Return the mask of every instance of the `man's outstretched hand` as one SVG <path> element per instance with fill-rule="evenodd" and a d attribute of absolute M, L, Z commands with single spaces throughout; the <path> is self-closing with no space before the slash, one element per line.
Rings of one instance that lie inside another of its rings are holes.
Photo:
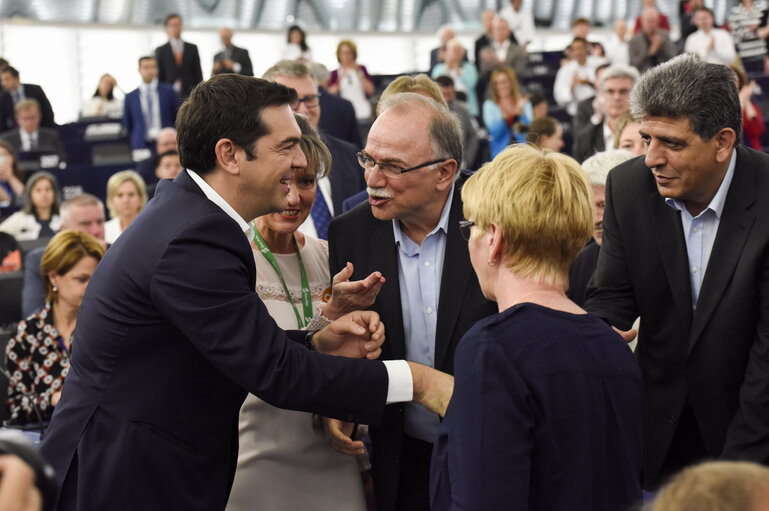
<path fill-rule="evenodd" d="M 385 339 L 384 326 L 376 312 L 372 311 L 354 311 L 341 317 L 313 335 L 313 344 L 316 350 L 323 353 L 351 358 L 366 358 L 372 360 L 377 359 L 381 353 L 381 346 Z"/>

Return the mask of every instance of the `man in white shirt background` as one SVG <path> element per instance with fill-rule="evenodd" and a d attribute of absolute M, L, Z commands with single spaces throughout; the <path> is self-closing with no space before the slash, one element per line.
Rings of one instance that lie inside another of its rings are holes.
<path fill-rule="evenodd" d="M 684 49 L 685 53 L 694 53 L 706 61 L 718 64 L 729 65 L 735 61 L 736 57 L 735 45 L 730 33 L 725 30 L 714 27 L 714 17 L 712 11 L 708 8 L 703 6 L 696 9 L 693 15 L 693 23 L 697 26 L 698 30 L 687 37 Z"/>
<path fill-rule="evenodd" d="M 506 20 L 518 43 L 525 52 L 528 44 L 533 41 L 535 34 L 535 28 L 533 16 L 531 10 L 523 8 L 523 0 L 511 0 L 509 4 L 505 5 L 499 12 L 498 16 Z"/>

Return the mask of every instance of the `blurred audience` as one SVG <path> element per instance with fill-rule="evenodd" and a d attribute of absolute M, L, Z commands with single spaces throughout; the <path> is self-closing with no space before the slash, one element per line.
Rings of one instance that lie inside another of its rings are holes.
<path fill-rule="evenodd" d="M 498 16 L 506 20 L 516 39 L 521 48 L 526 51 L 527 47 L 533 40 L 535 36 L 535 27 L 533 15 L 531 11 L 527 9 L 523 9 L 523 0 L 511 0 L 500 9 Z"/>
<path fill-rule="evenodd" d="M 463 160 L 460 166 L 465 169 L 475 169 L 474 165 L 476 158 L 479 143 L 478 136 L 478 127 L 476 122 L 466 106 L 455 99 L 455 86 L 454 81 L 450 76 L 442 75 L 435 79 L 443 97 L 450 110 L 457 115 L 461 123 L 463 135 Z"/>
<path fill-rule="evenodd" d="M 764 0 L 739 0 L 731 9 L 728 22 L 732 37 L 737 47 L 737 52 L 747 72 L 765 72 L 769 67 L 767 63 L 767 39 L 769 35 L 769 6 Z"/>
<path fill-rule="evenodd" d="M 543 91 L 539 90 L 534 90 L 530 96 L 530 101 L 532 108 L 533 116 L 532 120 L 537 118 L 546 116 L 548 113 L 548 102 L 547 97 Z"/>
<path fill-rule="evenodd" d="M 41 112 L 41 118 L 40 125 L 49 128 L 55 128 L 53 109 L 43 89 L 38 85 L 20 82 L 20 74 L 13 66 L 6 66 L 0 73 L 0 80 L 4 92 L 0 96 L 0 131 L 10 130 L 17 126 L 15 108 L 18 103 L 26 99 L 33 99 L 37 101 Z"/>
<path fill-rule="evenodd" d="M 474 63 L 479 73 L 482 71 L 481 66 L 482 65 L 481 52 L 487 46 L 492 45 L 493 41 L 493 24 L 496 14 L 494 10 L 488 9 L 482 12 L 481 17 L 481 23 L 484 29 L 484 33 L 477 38 L 474 43 Z"/>
<path fill-rule="evenodd" d="M 41 118 L 40 107 L 37 100 L 30 98 L 19 101 L 15 106 L 17 127 L 4 133 L 0 137 L 14 147 L 17 153 L 43 153 L 57 156 L 59 160 L 45 164 L 49 167 L 56 166 L 60 163 L 66 161 L 66 153 L 58 132 L 53 128 L 41 126 Z"/>
<path fill-rule="evenodd" d="M 23 195 L 25 187 L 25 174 L 19 164 L 15 149 L 11 144 L 4 140 L 0 139 L 0 206 L 21 205 Z"/>
<path fill-rule="evenodd" d="M 634 27 L 634 34 L 640 33 L 643 29 L 643 11 L 646 9 L 655 9 L 657 12 L 657 24 L 660 29 L 670 33 L 671 26 L 668 18 L 657 9 L 656 2 L 655 0 L 642 0 L 641 5 L 641 14 L 636 17 Z"/>
<path fill-rule="evenodd" d="M 478 80 L 478 74 L 474 65 L 465 60 L 466 52 L 461 42 L 457 39 L 452 39 L 446 43 L 446 50 L 445 61 L 436 65 L 433 69 L 431 77 L 434 79 L 442 75 L 447 75 L 453 79 L 455 91 L 456 90 L 467 94 L 467 106 L 469 111 L 472 116 L 477 116 L 479 112 L 475 86 Z"/>
<path fill-rule="evenodd" d="M 565 144 L 563 140 L 563 130 L 557 119 L 549 116 L 544 116 L 533 120 L 530 125 L 525 139 L 529 144 L 542 149 L 548 149 L 555 152 L 560 152 L 563 148 Z"/>
<path fill-rule="evenodd" d="M 222 27 L 219 31 L 219 36 L 223 49 L 214 55 L 212 75 L 223 73 L 235 73 L 250 76 L 254 76 L 251 60 L 247 49 L 238 47 L 232 44 L 233 31 L 227 27 Z"/>
<path fill-rule="evenodd" d="M 52 237 L 61 227 L 62 223 L 59 215 L 60 193 L 57 179 L 51 174 L 43 170 L 32 175 L 27 181 L 23 196 L 23 209 L 14 213 L 0 224 L 0 231 L 10 234 L 18 241 L 33 240 Z"/>
<path fill-rule="evenodd" d="M 625 150 L 637 156 L 645 155 L 646 146 L 644 141 L 640 134 L 641 124 L 639 120 L 634 119 L 629 109 L 619 116 L 615 124 L 616 128 L 615 137 L 613 148 Z"/>
<path fill-rule="evenodd" d="M 757 86 L 756 80 L 749 80 L 742 69 L 736 65 L 732 65 L 731 68 L 736 78 L 742 112 L 743 126 L 743 136 L 747 144 L 754 149 L 761 151 L 762 149 L 761 137 L 765 130 L 765 122 L 760 107 L 754 102 L 752 98 Z"/>
<path fill-rule="evenodd" d="M 141 176 L 133 170 L 125 170 L 113 174 L 107 182 L 107 206 L 111 219 L 104 224 L 104 239 L 107 244 L 113 244 L 120 235 L 137 216 L 147 201 L 146 185 Z"/>
<path fill-rule="evenodd" d="M 593 119 L 597 124 L 602 118 L 600 112 L 595 120 L 593 118 L 597 110 L 601 111 L 600 98 L 600 94 L 596 93 L 596 95 L 585 99 L 581 101 L 577 104 L 577 110 L 575 114 L 572 118 L 572 133 L 578 133 L 581 129 L 590 124 L 593 124 Z M 601 83 L 603 74 L 610 65 L 608 62 L 598 65 L 595 69 L 595 82 L 597 86 Z"/>
<path fill-rule="evenodd" d="M 500 66 L 491 73 L 490 96 L 483 104 L 483 121 L 488 133 L 491 158 L 493 158 L 512 142 L 525 140 L 526 134 L 526 127 L 533 121 L 533 113 L 528 96 L 521 93 L 519 83 L 515 72 L 512 68 L 505 66 Z"/>
<path fill-rule="evenodd" d="M 588 43 L 586 39 L 577 36 L 569 46 L 572 59 L 559 68 L 555 78 L 553 95 L 559 105 L 566 107 L 568 113 L 572 116 L 576 114 L 578 102 L 595 96 L 595 75 L 596 63 L 588 58 Z"/>
<path fill-rule="evenodd" d="M 117 81 L 111 74 L 104 74 L 100 79 L 97 88 L 92 97 L 87 100 L 84 105 L 81 114 L 81 118 L 98 117 L 120 118 L 123 113 L 123 99 L 114 96 L 114 91 L 117 86 Z"/>
<path fill-rule="evenodd" d="M 445 25 L 440 27 L 437 34 L 439 39 L 439 47 L 432 49 L 430 55 L 430 67 L 429 72 L 431 74 L 436 65 L 445 61 L 448 41 L 455 38 L 456 36 L 454 29 L 449 25 Z M 468 59 L 465 55 L 464 60 Z"/>
<path fill-rule="evenodd" d="M 183 168 L 180 162 L 180 155 L 176 149 L 170 149 L 158 154 L 154 159 L 154 176 L 157 180 L 170 179 L 176 178 Z M 157 185 L 157 181 L 146 186 L 147 199 L 151 199 L 154 195 Z"/>
<path fill-rule="evenodd" d="M 667 31 L 660 28 L 659 13 L 654 7 L 645 7 L 641 15 L 641 30 L 632 37 L 629 43 L 629 63 L 641 73 L 670 59 L 677 54 L 675 46 L 671 40 Z"/>
<path fill-rule="evenodd" d="M 20 248 L 18 243 L 13 236 L 7 233 L 0 231 L 0 273 L 6 273 L 20 271 L 22 268 L 22 261 Z"/>
<path fill-rule="evenodd" d="M 160 82 L 171 85 L 176 93 L 182 101 L 188 97 L 192 89 L 203 80 L 201 65 L 197 46 L 188 42 L 181 40 L 182 20 L 180 16 L 174 13 L 165 17 L 165 31 L 169 39 L 168 42 L 155 49 L 155 57 L 158 68 L 158 78 Z"/>
<path fill-rule="evenodd" d="M 84 193 L 65 200 L 60 206 L 59 211 L 61 222 L 61 231 L 71 230 L 85 232 L 96 238 L 101 245 L 106 248 L 104 240 L 104 230 L 105 216 L 103 203 L 95 196 Z M 24 281 L 22 291 L 22 313 L 24 317 L 38 311 L 44 306 L 46 293 L 41 272 L 41 262 L 45 247 L 39 247 L 28 252 L 24 258 Z"/>
<path fill-rule="evenodd" d="M 139 58 L 138 68 L 142 81 L 140 86 L 126 95 L 123 118 L 123 124 L 133 149 L 141 149 L 151 147 L 155 144 L 161 129 L 174 126 L 179 106 L 179 101 L 176 94 L 171 86 L 158 80 L 158 68 L 156 58 L 149 56 Z"/>
<path fill-rule="evenodd" d="M 327 89 L 330 73 L 324 65 L 316 62 L 310 65 L 311 72 L 317 82 L 321 113 L 318 128 L 319 132 L 328 134 L 351 143 L 358 148 L 362 146 L 360 130 L 359 131 L 354 107 L 351 102 L 335 94 L 331 94 Z"/>
<path fill-rule="evenodd" d="M 605 185 L 607 176 L 613 168 L 636 156 L 627 151 L 611 149 L 607 151 L 597 153 L 588 158 L 582 165 L 592 189 L 593 213 L 593 229 L 591 242 L 581 250 L 571 265 L 569 271 L 569 284 L 566 294 L 568 298 L 581 307 L 584 305 L 586 287 L 596 267 L 602 242 L 603 224 L 603 217 L 605 205 Z"/>
<path fill-rule="evenodd" d="M 312 52 L 306 41 L 306 34 L 303 28 L 298 25 L 291 25 L 288 30 L 287 35 L 287 44 L 282 53 L 282 59 L 287 60 L 299 60 L 309 64 L 313 62 Z"/>
<path fill-rule="evenodd" d="M 687 37 L 685 41 L 684 52 L 693 53 L 709 62 L 730 66 L 735 61 L 736 57 L 735 45 L 729 32 L 725 30 L 714 27 L 714 16 L 711 10 L 704 6 L 696 9 L 693 15 L 693 21 L 698 30 Z"/>
<path fill-rule="evenodd" d="M 357 120 L 365 120 L 371 118 L 371 105 L 368 99 L 374 94 L 374 84 L 365 67 L 357 63 L 357 47 L 353 41 L 348 39 L 339 41 L 335 55 L 341 67 L 331 72 L 327 88 L 331 93 L 339 95 L 353 104 Z"/>
<path fill-rule="evenodd" d="M 693 15 L 695 10 L 699 7 L 703 6 L 703 0 L 679 0 L 679 9 L 680 31 L 681 40 L 685 41 L 686 38 L 697 30 L 697 26 L 693 22 Z"/>
<path fill-rule="evenodd" d="M 629 37 L 627 22 L 623 19 L 614 21 L 613 30 L 606 47 L 606 55 L 612 64 L 620 64 L 629 65 Z"/>
<path fill-rule="evenodd" d="M 16 335 L 7 343 L 5 362 L 6 368 L 13 378 L 8 384 L 8 404 L 11 414 L 10 422 L 18 425 L 49 420 L 61 396 L 62 385 L 70 367 L 70 357 L 79 308 L 88 282 L 104 252 L 104 247 L 94 238 L 87 233 L 68 230 L 58 234 L 51 239 L 43 254 L 40 268 L 45 288 L 45 304 L 42 310 L 20 321 Z"/>
<path fill-rule="evenodd" d="M 488 81 L 493 70 L 502 65 L 512 68 L 515 72 L 517 76 L 523 76 L 527 71 L 527 57 L 525 51 L 515 42 L 511 40 L 511 32 L 507 20 L 501 18 L 497 18 L 493 21 L 492 30 L 492 42 L 482 50 L 480 54 L 481 62 L 480 68 L 483 79 Z"/>

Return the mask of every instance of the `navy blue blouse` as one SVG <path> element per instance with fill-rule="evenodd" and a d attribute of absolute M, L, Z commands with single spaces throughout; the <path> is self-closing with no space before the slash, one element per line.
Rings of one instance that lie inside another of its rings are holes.
<path fill-rule="evenodd" d="M 641 500 L 640 475 L 642 459 L 643 389 L 641 372 L 629 347 L 606 323 L 593 314 L 575 315 L 525 302 L 478 322 L 461 340 L 455 356 L 455 389 L 433 453 L 431 472 L 431 501 L 433 510 L 517 510 L 622 511 Z"/>

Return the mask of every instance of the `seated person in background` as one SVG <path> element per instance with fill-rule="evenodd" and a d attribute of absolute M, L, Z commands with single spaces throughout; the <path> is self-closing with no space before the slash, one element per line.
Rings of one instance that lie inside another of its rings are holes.
<path fill-rule="evenodd" d="M 95 196 L 85 193 L 66 200 L 60 205 L 61 231 L 70 230 L 85 232 L 96 238 L 103 247 L 107 248 L 104 239 L 104 230 L 105 216 L 103 203 Z M 22 291 L 22 313 L 24 318 L 44 307 L 46 294 L 41 273 L 41 260 L 46 247 L 39 247 L 28 252 L 24 258 L 24 279 Z"/>
<path fill-rule="evenodd" d="M 431 77 L 434 79 L 442 75 L 447 75 L 454 80 L 454 88 L 458 91 L 465 92 L 468 97 L 467 106 L 471 115 L 477 116 L 479 112 L 475 88 L 478 80 L 478 74 L 474 65 L 463 59 L 466 52 L 461 42 L 457 39 L 452 39 L 447 44 L 446 56 L 445 61 L 436 65 L 432 72 Z"/>
<path fill-rule="evenodd" d="M 144 56 L 139 59 L 139 71 L 142 81 L 140 86 L 126 95 L 125 100 L 123 118 L 124 129 L 128 135 L 132 149 L 144 149 L 152 146 L 158 138 L 161 129 L 174 126 L 179 106 L 177 95 L 172 86 L 158 81 L 158 67 L 156 59 L 150 56 Z"/>
<path fill-rule="evenodd" d="M 159 130 L 153 154 L 142 161 L 137 162 L 136 167 L 137 171 L 145 181 L 148 184 L 156 182 L 155 170 L 156 168 L 156 156 L 164 153 L 170 150 L 178 151 L 177 139 L 176 137 L 177 133 L 175 128 L 171 127 L 167 127 Z"/>
<path fill-rule="evenodd" d="M 110 213 L 111 219 L 104 224 L 105 242 L 111 245 L 137 216 L 146 203 L 147 199 L 145 182 L 138 173 L 132 170 L 125 170 L 113 174 L 107 182 L 107 206 Z"/>
<path fill-rule="evenodd" d="M 644 9 L 641 15 L 642 25 L 642 30 L 633 36 L 629 42 L 629 63 L 641 73 L 674 57 L 677 53 L 675 46 L 672 42 L 667 31 L 660 28 L 659 23 L 659 13 L 653 6 Z"/>
<path fill-rule="evenodd" d="M 154 160 L 155 164 L 155 176 L 158 181 L 162 179 L 173 179 L 181 172 L 183 168 L 180 162 L 180 155 L 175 149 L 171 149 L 157 155 Z M 155 190 L 157 186 L 157 182 L 154 182 L 146 187 L 147 198 L 150 199 L 154 196 Z"/>
<path fill-rule="evenodd" d="M 0 132 L 7 131 L 17 126 L 15 108 L 18 103 L 25 99 L 33 99 L 38 102 L 41 114 L 40 125 L 49 128 L 55 128 L 54 115 L 51 105 L 43 89 L 38 85 L 20 82 L 19 72 L 11 66 L 7 66 L 0 71 L 0 79 L 3 91 L 0 95 Z"/>
<path fill-rule="evenodd" d="M 0 205 L 6 206 L 21 203 L 21 198 L 25 190 L 24 179 L 24 172 L 19 165 L 15 150 L 8 142 L 0 139 Z"/>
<path fill-rule="evenodd" d="M 477 123 L 470 113 L 467 107 L 462 103 L 456 100 L 454 81 L 450 76 L 442 75 L 435 79 L 443 97 L 451 111 L 456 114 L 461 123 L 463 134 L 463 160 L 460 166 L 465 169 L 474 169 L 474 165 L 476 158 L 479 143 L 478 138 L 478 128 Z"/>
<path fill-rule="evenodd" d="M 449 25 L 445 25 L 440 27 L 437 33 L 439 41 L 439 46 L 431 50 L 430 55 L 430 66 L 429 73 L 431 73 L 437 64 L 445 62 L 447 47 L 447 42 L 456 37 L 454 29 Z"/>
<path fill-rule="evenodd" d="M 596 107 L 599 106 L 599 94 L 596 95 L 583 100 L 578 103 L 576 112 L 572 118 L 572 133 L 576 134 L 585 126 L 589 124 L 598 124 L 603 118 L 599 115 L 594 119 L 593 117 L 596 112 Z M 595 83 L 600 84 L 602 79 L 603 73 L 612 65 L 607 62 L 597 66 L 595 69 Z M 590 122 L 595 120 L 595 122 Z"/>
<path fill-rule="evenodd" d="M 581 308 L 584 304 L 586 287 L 596 267 L 602 239 L 603 227 L 603 216 L 605 204 L 605 185 L 608 174 L 614 167 L 634 157 L 632 153 L 622 150 L 611 150 L 600 152 L 588 158 L 582 165 L 592 189 L 593 211 L 593 229 L 591 242 L 584 248 L 579 253 L 569 269 L 569 285 L 566 296 Z"/>
<path fill-rule="evenodd" d="M 123 99 L 114 96 L 114 91 L 117 86 L 116 78 L 109 74 L 104 74 L 100 79 L 97 88 L 92 97 L 87 100 L 83 107 L 81 118 L 96 117 L 101 117 L 120 118 L 123 114 Z"/>
<path fill-rule="evenodd" d="M 41 171 L 32 175 L 28 181 L 24 192 L 23 209 L 14 213 L 0 224 L 0 231 L 10 234 L 19 241 L 32 240 L 51 237 L 60 229 L 62 223 L 59 214 L 60 191 L 56 177 L 47 172 Z"/>
<path fill-rule="evenodd" d="M 766 511 L 769 500 L 769 468 L 752 462 L 742 461 L 710 461 L 686 468 L 679 473 L 659 492 L 651 505 L 647 506 L 648 511 L 716 510 L 721 511 Z"/>
<path fill-rule="evenodd" d="M 728 31 L 714 27 L 714 16 L 712 11 L 703 6 L 696 9 L 693 16 L 694 23 L 699 29 L 687 37 L 685 42 L 684 51 L 688 53 L 694 53 L 704 60 L 710 62 L 729 66 L 734 62 L 737 56 L 733 39 Z"/>
<path fill-rule="evenodd" d="M 19 101 L 16 105 L 15 110 L 18 127 L 4 133 L 1 138 L 13 146 L 17 153 L 33 152 L 56 154 L 61 162 L 66 161 L 66 153 L 58 133 L 55 129 L 41 126 L 41 115 L 38 100 L 29 98 Z"/>
<path fill-rule="evenodd" d="M 563 135 L 563 130 L 558 120 L 549 116 L 546 116 L 535 119 L 530 125 L 526 137 L 526 142 L 538 148 L 547 149 L 558 153 L 564 146 Z"/>
<path fill-rule="evenodd" d="M 752 97 L 757 85 L 754 79 L 749 81 L 742 68 L 732 64 L 731 68 L 736 78 L 742 112 L 743 126 L 743 137 L 747 145 L 757 150 L 762 150 L 761 137 L 765 130 L 765 123 L 759 106 L 753 101 Z"/>
<path fill-rule="evenodd" d="M 532 109 L 533 116 L 532 120 L 542 117 L 546 116 L 548 113 L 548 103 L 546 95 L 540 90 L 536 90 L 530 94 L 530 102 Z"/>
<path fill-rule="evenodd" d="M 522 142 L 525 138 L 526 129 L 533 119 L 533 113 L 528 96 L 521 93 L 516 73 L 512 68 L 505 66 L 500 66 L 491 73 L 490 84 L 490 97 L 483 102 L 483 121 L 489 135 L 489 144 L 492 159 L 511 143 L 516 142 Z"/>
<path fill-rule="evenodd" d="M 42 256 L 41 269 L 46 292 L 46 301 L 43 309 L 20 322 L 16 336 L 7 343 L 5 363 L 6 367 L 13 379 L 8 383 L 8 404 L 11 414 L 11 421 L 16 424 L 49 420 L 60 397 L 63 382 L 69 368 L 70 353 L 80 304 L 90 277 L 104 253 L 104 247 L 94 238 L 86 233 L 69 230 L 59 233 L 51 239 Z"/>
<path fill-rule="evenodd" d="M 455 388 L 433 452 L 430 482 L 431 510 L 562 509 L 581 511 L 627 509 L 641 499 L 640 477 L 643 434 L 643 379 L 638 365 L 625 340 L 600 317 L 587 313 L 565 296 L 569 265 L 590 236 L 592 221 L 589 184 L 578 164 L 568 156 L 546 152 L 521 144 L 509 148 L 467 180 L 462 190 L 466 221 L 460 223 L 484 297 L 497 302 L 499 313 L 480 320 L 462 338 L 455 355 Z"/>
<path fill-rule="evenodd" d="M 576 114 L 578 102 L 595 96 L 595 83 L 596 79 L 595 72 L 596 67 L 588 58 L 588 43 L 586 39 L 576 37 L 569 46 L 572 58 L 558 70 L 554 84 L 554 98 L 559 105 L 566 107 L 568 113 L 572 116 Z"/>
<path fill-rule="evenodd" d="M 629 152 L 636 156 L 640 156 L 646 153 L 646 146 L 640 134 L 641 125 L 639 121 L 633 118 L 629 110 L 620 115 L 615 124 L 616 129 L 613 149 L 621 149 Z"/>
<path fill-rule="evenodd" d="M 21 270 L 22 267 L 21 254 L 19 246 L 16 240 L 9 234 L 0 231 L 0 273 L 14 272 Z"/>
<path fill-rule="evenodd" d="M 328 245 L 326 241 L 302 234 L 297 228 L 308 218 L 314 201 L 318 179 L 331 169 L 331 154 L 305 116 L 294 114 L 302 133 L 300 146 L 307 159 L 307 167 L 297 170 L 291 182 L 286 211 L 258 217 L 252 222 L 255 228 L 252 246 L 257 273 L 256 290 L 279 327 L 286 329 L 318 329 L 347 312 L 370 307 L 384 281 L 380 274 L 372 273 L 365 281 L 349 282 L 352 265 L 335 276 L 333 288 L 329 289 Z M 256 501 L 262 509 L 305 509 L 347 511 L 362 511 L 366 509 L 357 459 L 339 455 L 326 438 L 322 423 L 311 414 L 274 407 L 250 393 L 240 410 L 238 465 L 227 507 L 228 511 L 251 510 Z M 302 481 L 301 492 L 294 486 L 297 479 Z"/>

